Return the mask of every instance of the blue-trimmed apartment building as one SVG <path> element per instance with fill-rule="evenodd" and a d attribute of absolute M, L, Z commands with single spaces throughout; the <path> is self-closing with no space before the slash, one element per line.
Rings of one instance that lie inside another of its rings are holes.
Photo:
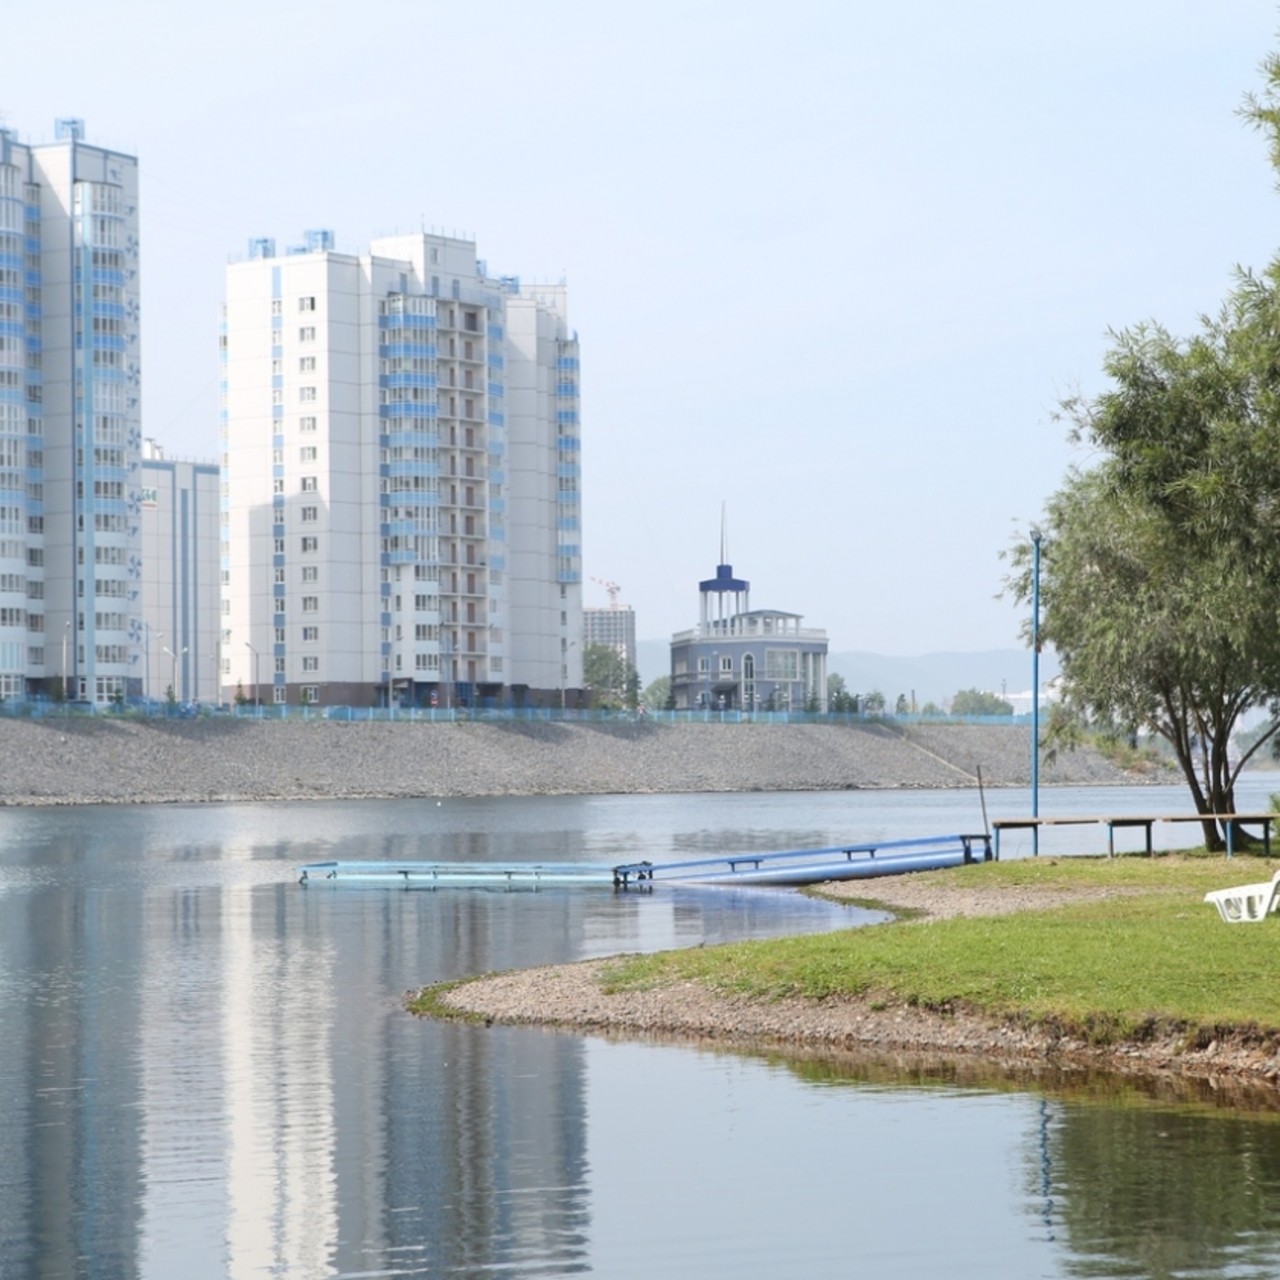
<path fill-rule="evenodd" d="M 449 705 L 493 700 L 548 701 L 581 686 L 580 356 L 563 285 L 523 287 L 517 277 L 491 277 L 468 238 L 424 233 L 379 239 L 365 255 L 338 252 L 330 231 L 312 231 L 281 253 L 269 237 L 251 241 L 247 258 L 228 267 L 222 330 L 220 543 L 222 698 L 240 694 L 269 703 Z"/>
<path fill-rule="evenodd" d="M 671 685 L 677 710 L 788 711 L 825 710 L 828 642 L 825 630 L 804 627 L 801 615 L 774 610 L 751 610 L 749 581 L 735 578 L 731 564 L 721 563 L 713 578 L 700 582 L 700 622 L 695 628 L 674 634 L 671 643 Z"/>
<path fill-rule="evenodd" d="M 24 144 L 13 130 L 0 128 L 0 698 L 67 690 L 70 695 L 103 704 L 141 691 L 140 420 L 138 177 L 136 158 L 85 142 L 83 120 L 65 118 L 56 122 L 53 142 Z"/>

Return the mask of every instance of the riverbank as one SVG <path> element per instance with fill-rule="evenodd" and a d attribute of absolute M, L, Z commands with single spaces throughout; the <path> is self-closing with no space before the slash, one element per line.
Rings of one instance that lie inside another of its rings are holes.
<path fill-rule="evenodd" d="M 116 720 L 107 717 L 0 721 L 0 805 L 292 800 L 296 799 L 770 791 L 974 787 L 979 767 L 987 786 L 1026 786 L 1029 780 L 1030 736 L 1025 726 L 842 724 L 487 722 L 422 722 L 258 721 L 250 719 Z M 1175 780 L 1170 772 L 1125 773 L 1089 748 L 1041 764 L 1044 785 L 1114 785 Z"/>
<path fill-rule="evenodd" d="M 417 1012 L 562 1028 L 583 1033 L 714 1042 L 755 1049 L 976 1058 L 1009 1071 L 1040 1067 L 1097 1069 L 1130 1074 L 1280 1083 L 1280 1002 L 1271 985 L 1274 925 L 1226 927 L 1202 900 L 1205 889 L 1270 876 L 1271 866 L 1258 860 L 1172 858 L 1072 859 L 988 865 L 823 887 L 828 896 L 865 901 L 908 917 L 893 924 L 813 937 L 590 962 L 490 976 L 421 996 Z"/>

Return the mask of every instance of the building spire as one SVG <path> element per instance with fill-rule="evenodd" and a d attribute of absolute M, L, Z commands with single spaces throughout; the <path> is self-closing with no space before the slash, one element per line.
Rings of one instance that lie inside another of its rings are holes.
<path fill-rule="evenodd" d="M 726 503 L 722 499 L 721 524 L 720 551 L 720 564 L 728 564 L 727 538 L 727 520 Z"/>

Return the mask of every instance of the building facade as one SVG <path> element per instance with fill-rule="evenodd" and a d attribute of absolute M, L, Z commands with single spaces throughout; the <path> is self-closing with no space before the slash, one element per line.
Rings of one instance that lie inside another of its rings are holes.
<path fill-rule="evenodd" d="M 803 627 L 802 616 L 774 610 L 751 610 L 749 581 L 735 578 L 731 564 L 719 564 L 714 578 L 700 582 L 700 619 L 697 627 L 674 635 L 671 642 L 671 684 L 676 710 L 824 711 L 827 705 L 826 688 L 827 636 L 824 630 Z"/>
<path fill-rule="evenodd" d="M 53 143 L 35 146 L 21 143 L 13 131 L 0 128 L 0 697 L 57 693 L 105 704 L 141 692 L 140 414 L 138 177 L 135 157 L 85 143 L 83 120 L 58 120 Z"/>
<path fill-rule="evenodd" d="M 631 607 L 612 605 L 607 608 L 583 608 L 583 646 L 597 644 L 606 646 L 615 652 L 634 670 L 637 665 L 635 614 Z"/>
<path fill-rule="evenodd" d="M 273 240 L 253 241 L 249 258 L 228 268 L 222 335 L 221 636 L 223 693 L 275 703 L 452 705 L 510 698 L 538 702 L 581 682 L 581 588 L 577 337 L 568 328 L 564 286 L 522 289 L 517 277 L 490 278 L 471 241 L 427 233 L 377 240 L 364 256 L 338 253 L 331 232 L 314 231 L 296 248 L 278 255 Z"/>
<path fill-rule="evenodd" d="M 153 440 L 144 440 L 141 469 L 140 516 L 142 546 L 143 696 L 163 699 L 170 690 L 179 702 L 214 702 L 219 700 L 219 469 L 216 462 L 166 458 L 162 449 Z"/>

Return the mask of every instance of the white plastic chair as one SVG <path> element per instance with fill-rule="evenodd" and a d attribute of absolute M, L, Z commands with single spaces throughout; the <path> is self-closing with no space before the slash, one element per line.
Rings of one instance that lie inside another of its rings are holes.
<path fill-rule="evenodd" d="M 1223 921 L 1228 923 L 1261 922 L 1280 907 L 1280 870 L 1269 881 L 1218 890 L 1205 894 L 1204 901 L 1216 907 Z"/>

